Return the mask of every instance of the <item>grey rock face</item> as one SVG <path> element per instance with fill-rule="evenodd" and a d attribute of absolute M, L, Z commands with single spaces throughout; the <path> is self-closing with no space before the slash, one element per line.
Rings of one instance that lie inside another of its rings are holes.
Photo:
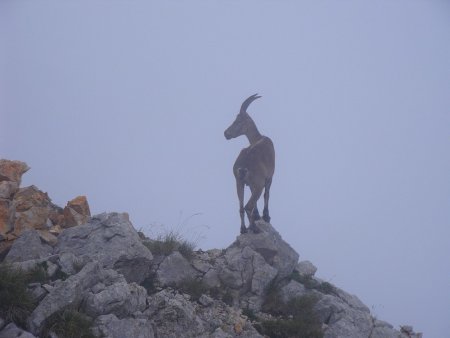
<path fill-rule="evenodd" d="M 98 317 L 95 322 L 93 332 L 98 336 L 106 338 L 122 338 L 126 337 L 141 338 L 154 338 L 154 333 L 150 321 L 145 319 L 127 318 L 121 319 L 117 318 L 114 314 L 110 314 L 104 315 Z"/>
<path fill-rule="evenodd" d="M 279 234 L 270 224 L 261 220 L 256 222 L 256 226 L 259 230 L 258 234 L 251 232 L 238 236 L 236 240 L 229 248 L 236 247 L 243 249 L 243 248 L 248 247 L 260 254 L 268 264 L 277 270 L 277 279 L 279 280 L 289 276 L 297 265 L 299 257 L 298 253 L 290 247 L 290 245 L 283 240 Z"/>
<path fill-rule="evenodd" d="M 143 311 L 146 306 L 146 301 L 147 293 L 144 288 L 134 283 L 129 284 L 124 281 L 106 287 L 102 290 L 96 293 L 90 292 L 85 298 L 84 305 L 85 313 L 94 318 L 100 315 L 109 314 L 113 314 L 120 318 L 125 317 L 139 311 Z"/>
<path fill-rule="evenodd" d="M 191 265 L 178 251 L 174 251 L 173 253 L 168 256 L 164 258 L 157 271 L 157 277 L 160 282 L 162 286 L 174 285 L 178 285 L 182 281 L 186 279 L 191 279 L 196 276 L 196 272 Z"/>
<path fill-rule="evenodd" d="M 240 311 L 227 306 L 220 301 L 209 299 L 206 305 L 190 301 L 187 297 L 172 290 L 165 289 L 148 299 L 149 305 L 144 314 L 149 317 L 154 324 L 155 336 L 159 337 L 176 338 L 181 337 L 185 338 L 196 337 L 208 338 L 213 337 L 217 338 L 222 337 L 246 337 L 263 338 L 251 325 L 246 319 L 241 316 Z"/>
<path fill-rule="evenodd" d="M 36 338 L 34 335 L 22 329 L 17 327 L 14 323 L 9 323 L 4 329 L 0 331 L 0 338 L 12 338 L 16 337 L 25 338 Z"/>
<path fill-rule="evenodd" d="M 153 258 L 151 253 L 141 242 L 138 234 L 130 222 L 126 214 L 113 213 L 105 214 L 93 216 L 89 223 L 77 226 L 63 230 L 58 239 L 58 242 L 55 248 L 55 254 L 71 253 L 76 256 L 87 256 L 93 261 L 98 261 L 104 268 L 111 268 L 124 275 L 128 282 L 142 282 L 150 271 L 150 265 Z"/>
<path fill-rule="evenodd" d="M 372 318 L 369 312 L 351 307 L 338 297 L 331 295 L 325 295 L 316 293 L 320 298 L 315 307 L 316 312 L 318 313 L 320 318 L 327 326 L 324 337 L 327 338 L 334 338 L 343 337 L 350 338 L 369 337 L 373 328 Z"/>
<path fill-rule="evenodd" d="M 77 307 L 81 302 L 86 291 L 99 282 L 102 276 L 100 266 L 96 263 L 89 263 L 77 274 L 70 277 L 50 290 L 50 293 L 42 300 L 29 317 L 28 321 L 31 331 L 36 334 L 39 333 L 45 320 L 55 313 L 69 306 L 69 305 Z"/>
<path fill-rule="evenodd" d="M 27 230 L 15 241 L 6 257 L 5 258 L 5 262 L 13 263 L 14 262 L 19 262 L 47 257 L 52 254 L 53 248 L 47 244 L 43 244 L 40 238 L 39 233 L 35 230 Z"/>

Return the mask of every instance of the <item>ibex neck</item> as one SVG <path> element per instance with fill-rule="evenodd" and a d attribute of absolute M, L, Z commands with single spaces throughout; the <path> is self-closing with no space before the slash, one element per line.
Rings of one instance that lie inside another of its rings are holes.
<path fill-rule="evenodd" d="M 250 144 L 252 145 L 260 140 L 262 136 L 259 132 L 256 126 L 257 125 L 251 124 L 253 125 L 249 128 L 248 129 L 246 135 L 248 139 Z"/>

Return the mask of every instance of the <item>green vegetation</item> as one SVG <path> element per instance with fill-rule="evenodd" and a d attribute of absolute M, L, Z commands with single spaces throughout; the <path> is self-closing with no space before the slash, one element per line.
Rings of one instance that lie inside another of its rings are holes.
<path fill-rule="evenodd" d="M 142 242 L 153 254 L 158 255 L 168 256 L 175 251 L 179 251 L 185 258 L 189 260 L 193 258 L 194 252 L 195 247 L 196 247 L 195 243 L 189 241 L 183 238 L 177 231 L 171 231 L 163 235 L 159 235 L 156 240 L 147 240 Z"/>
<path fill-rule="evenodd" d="M 189 295 L 190 295 L 193 300 L 197 301 L 201 296 L 203 294 L 207 293 L 208 289 L 206 285 L 200 280 L 193 278 L 188 278 L 183 280 L 179 283 L 177 287 L 180 291 Z"/>
<path fill-rule="evenodd" d="M 314 289 L 322 293 L 327 294 L 336 294 L 336 290 L 334 286 L 331 284 L 327 282 L 320 282 L 311 277 L 307 276 L 303 276 L 298 273 L 299 272 L 294 270 L 291 275 L 291 279 L 296 281 L 302 284 L 308 289 Z"/>
<path fill-rule="evenodd" d="M 67 309 L 56 313 L 51 316 L 45 323 L 41 336 L 46 338 L 50 337 L 50 333 L 53 332 L 59 337 L 70 338 L 96 338 L 91 331 L 93 320 L 89 317 L 84 314 L 77 311 Z"/>
<path fill-rule="evenodd" d="M 314 312 L 313 309 L 317 301 L 316 297 L 312 295 L 307 295 L 292 299 L 286 303 L 282 301 L 279 291 L 276 284 L 272 283 L 268 287 L 265 301 L 263 305 L 262 310 L 276 317 L 274 320 L 265 320 L 254 326 L 261 334 L 274 338 L 319 338 L 323 337 L 320 320 Z"/>
<path fill-rule="evenodd" d="M 25 327 L 26 318 L 29 316 L 36 305 L 31 294 L 27 289 L 27 286 L 30 281 L 30 275 L 20 270 L 14 269 L 8 265 L 2 264 L 0 267 L 0 316 L 8 321 L 11 321 L 22 327 Z M 31 276 L 35 277 L 33 273 Z"/>

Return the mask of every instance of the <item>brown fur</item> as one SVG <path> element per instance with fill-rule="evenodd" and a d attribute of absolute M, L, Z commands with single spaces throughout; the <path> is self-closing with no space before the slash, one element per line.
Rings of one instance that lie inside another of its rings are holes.
<path fill-rule="evenodd" d="M 275 167 L 275 153 L 273 144 L 270 138 L 260 134 L 254 122 L 245 110 L 252 101 L 260 97 L 255 94 L 243 102 L 241 110 L 236 119 L 228 129 L 224 133 L 225 137 L 229 139 L 244 135 L 248 138 L 250 145 L 242 150 L 237 158 L 233 167 L 233 172 L 236 179 L 236 187 L 240 205 L 241 233 L 247 232 L 244 218 L 246 213 L 249 220 L 249 227 L 254 228 L 255 220 L 259 219 L 259 213 L 257 207 L 257 202 L 264 189 L 264 202 L 263 219 L 268 222 L 270 221 L 268 206 L 270 188 Z M 244 208 L 243 202 L 244 198 L 244 189 L 247 184 L 251 191 L 251 196 Z"/>

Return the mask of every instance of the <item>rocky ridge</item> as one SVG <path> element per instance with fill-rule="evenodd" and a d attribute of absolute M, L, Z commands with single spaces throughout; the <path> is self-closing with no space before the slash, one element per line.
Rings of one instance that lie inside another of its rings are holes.
<path fill-rule="evenodd" d="M 53 204 L 47 194 L 33 186 L 20 188 L 21 177 L 29 168 L 24 162 L 0 160 L 0 266 L 30 274 L 39 271 L 42 277 L 26 285 L 27 291 L 32 297 L 33 303 L 21 320 L 0 311 L 0 338 L 19 337 L 43 337 L 62 338 L 66 335 L 59 328 L 61 318 L 66 319 L 66 313 L 76 313 L 89 322 L 90 334 L 79 337 L 140 337 L 144 338 L 179 337 L 273 337 L 420 338 L 421 334 L 406 325 L 397 330 L 390 324 L 376 319 L 358 298 L 331 284 L 315 277 L 316 267 L 309 261 L 299 261 L 299 256 L 271 225 L 263 221 L 257 221 L 258 232 L 239 235 L 230 246 L 223 250 L 193 251 L 175 240 L 169 243 L 149 238 L 135 230 L 126 213 L 105 213 L 91 217 L 86 197 L 77 197 L 62 208 Z"/>

